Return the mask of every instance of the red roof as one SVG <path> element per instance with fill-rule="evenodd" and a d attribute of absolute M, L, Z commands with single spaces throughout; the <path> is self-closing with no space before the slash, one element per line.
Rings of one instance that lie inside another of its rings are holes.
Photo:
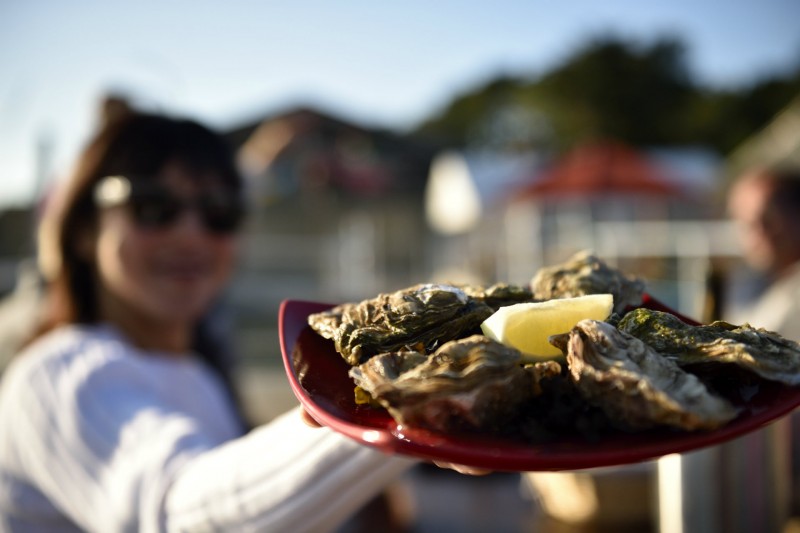
<path fill-rule="evenodd" d="M 535 182 L 523 188 L 518 197 L 545 196 L 555 195 L 566 196 L 580 196 L 610 194 L 619 195 L 680 195 L 682 190 L 668 181 L 664 172 L 643 154 L 630 147 L 618 142 L 606 141 L 581 146 L 566 154 L 544 170 Z"/>

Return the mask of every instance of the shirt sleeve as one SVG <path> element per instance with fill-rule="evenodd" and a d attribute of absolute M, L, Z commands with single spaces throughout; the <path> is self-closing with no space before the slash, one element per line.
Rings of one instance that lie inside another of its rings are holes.
<path fill-rule="evenodd" d="M 294 409 L 265 426 L 209 452 L 197 456 L 180 471 L 166 498 L 166 531 L 328 531 L 336 527 L 388 483 L 414 464 L 413 460 L 390 456 L 358 444 L 325 428 L 310 428 L 303 423 L 298 409 Z"/>
<path fill-rule="evenodd" d="M 332 529 L 413 463 L 409 459 L 394 458 L 360 445 L 325 428 L 308 428 L 296 410 L 240 438 L 220 440 L 203 420 L 163 404 L 151 385 L 152 374 L 135 374 L 128 365 L 107 364 L 99 373 L 78 365 L 55 372 L 16 372 L 3 387 L 2 410 L 6 426 L 4 439 L 12 439 L 15 462 L 28 479 L 81 529 L 100 532 L 133 531 L 317 531 Z"/>

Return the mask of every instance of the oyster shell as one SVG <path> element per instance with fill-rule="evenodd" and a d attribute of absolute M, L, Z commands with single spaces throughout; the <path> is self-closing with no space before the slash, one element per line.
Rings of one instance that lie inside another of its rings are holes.
<path fill-rule="evenodd" d="M 605 411 L 610 418 L 633 429 L 642 429 L 662 425 L 688 430 L 713 429 L 731 421 L 739 411 L 727 400 L 711 393 L 699 378 L 683 370 L 672 360 L 664 357 L 639 339 L 617 329 L 608 323 L 584 319 L 568 334 L 553 337 L 552 341 L 565 353 L 571 375 L 581 393 L 590 401 Z"/>
<path fill-rule="evenodd" d="M 501 307 L 515 304 L 535 301 L 532 291 L 529 287 L 505 283 L 498 283 L 489 286 L 465 285 L 460 287 L 469 297 L 483 302 L 488 305 L 495 311 Z"/>
<path fill-rule="evenodd" d="M 629 276 L 611 267 L 588 251 L 583 251 L 576 254 L 562 264 L 541 268 L 532 279 L 531 284 L 534 297 L 539 300 L 580 296 L 590 294 L 611 293 L 614 297 L 614 311 L 621 314 L 628 307 L 641 305 L 645 288 L 644 282 L 636 277 Z"/>
<path fill-rule="evenodd" d="M 482 321 L 493 313 L 493 309 L 483 302 L 468 296 L 464 290 L 455 286 L 440 284 L 420 284 L 392 293 L 383 293 L 374 298 L 355 303 L 342 304 L 322 313 L 313 314 L 308 317 L 308 324 L 319 334 L 334 341 L 335 348 L 352 367 L 362 363 L 378 353 L 396 351 L 406 348 L 428 353 L 445 342 L 468 335 L 476 331 Z"/>
<path fill-rule="evenodd" d="M 619 329 L 637 337 L 664 355 L 674 359 L 681 365 L 708 363 L 724 363 L 737 365 L 765 379 L 791 385 L 800 384 L 800 345 L 773 332 L 753 327 L 748 324 L 738 326 L 718 321 L 706 326 L 694 326 L 686 324 L 672 314 L 640 308 L 627 313 L 618 324 Z"/>
<path fill-rule="evenodd" d="M 537 393 L 537 381 L 560 373 L 560 366 L 551 362 L 526 369 L 520 363 L 521 353 L 480 335 L 475 335 L 444 344 L 430 356 L 413 350 L 381 354 L 350 370 L 350 375 L 358 386 L 384 406 L 398 423 L 413 427 L 421 427 L 439 431 L 468 430 L 494 430 L 515 416 L 521 405 Z"/>

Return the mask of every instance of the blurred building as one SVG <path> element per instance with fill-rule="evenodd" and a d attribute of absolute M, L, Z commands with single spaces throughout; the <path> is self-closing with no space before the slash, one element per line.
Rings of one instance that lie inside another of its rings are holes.
<path fill-rule="evenodd" d="M 698 147 L 637 149 L 612 141 L 590 143 L 560 155 L 495 149 L 478 152 L 442 151 L 400 134 L 360 126 L 313 109 L 297 108 L 256 120 L 228 132 L 247 182 L 251 213 L 243 240 L 240 267 L 230 292 L 230 304 L 235 307 L 236 337 L 242 355 L 253 362 L 279 362 L 277 316 L 281 300 L 296 299 L 337 302 L 358 300 L 423 281 L 492 283 L 499 280 L 526 284 L 539 267 L 563 260 L 576 251 L 588 248 L 623 269 L 644 276 L 660 297 L 684 312 L 697 314 L 711 257 L 736 253 L 729 224 L 720 220 L 713 198 L 722 160 L 714 154 Z"/>
<path fill-rule="evenodd" d="M 800 95 L 797 95 L 789 105 L 761 130 L 757 132 L 740 145 L 729 157 L 726 166 L 725 177 L 729 180 L 734 178 L 747 169 L 754 166 L 778 164 L 785 164 L 800 165 Z"/>
<path fill-rule="evenodd" d="M 246 179 L 251 212 L 243 241 L 240 269 L 230 292 L 231 303 L 236 306 L 240 348 L 247 358 L 277 358 L 277 313 L 280 302 L 286 298 L 336 302 L 362 299 L 380 291 L 402 287 L 425 277 L 429 231 L 423 215 L 423 194 L 434 149 L 392 132 L 363 127 L 309 108 L 299 108 L 263 118 L 229 132 L 227 136 L 237 149 L 238 161 Z M 272 353 L 263 354 L 265 345 Z"/>
<path fill-rule="evenodd" d="M 560 262 L 579 250 L 591 249 L 610 263 L 648 279 L 650 287 L 671 304 L 687 312 L 697 311 L 710 258 L 736 253 L 730 224 L 719 219 L 719 210 L 713 200 L 722 160 L 711 152 L 695 147 L 638 149 L 613 141 L 603 141 L 583 145 L 553 157 L 527 157 L 527 165 L 505 164 L 511 173 L 494 180 L 495 188 L 487 191 L 485 171 L 477 165 L 453 163 L 454 154 L 443 154 L 433 166 L 428 191 L 433 197 L 426 198 L 428 219 L 436 221 L 436 214 L 448 205 L 454 187 L 472 191 L 473 214 L 458 227 L 452 226 L 447 238 L 452 254 L 436 267 L 446 273 L 458 264 L 479 280 L 527 283 L 540 267 Z M 449 233 L 441 225 L 440 234 Z"/>

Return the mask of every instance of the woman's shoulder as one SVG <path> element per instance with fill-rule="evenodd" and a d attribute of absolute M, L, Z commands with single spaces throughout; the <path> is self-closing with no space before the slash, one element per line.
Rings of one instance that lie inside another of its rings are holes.
<path fill-rule="evenodd" d="M 3 381 L 43 379 L 54 382 L 61 375 L 79 372 L 90 372 L 113 360 L 121 358 L 129 349 L 124 341 L 109 326 L 99 325 L 71 325 L 57 328 L 45 334 L 30 344 L 15 357 L 3 375 Z"/>
<path fill-rule="evenodd" d="M 108 396 L 106 391 L 119 385 L 121 378 L 115 378 L 125 374 L 118 363 L 126 358 L 122 341 L 105 328 L 97 326 L 70 326 L 56 329 L 37 339 L 16 355 L 3 373 L 0 383 L 0 417 L 5 422 L 0 430 L 0 451 L 5 438 L 10 438 L 9 433 L 18 432 L 25 428 L 38 428 L 42 431 L 51 431 L 53 413 L 58 412 L 68 418 L 70 413 L 78 414 L 80 405 L 89 403 L 103 405 Z"/>
<path fill-rule="evenodd" d="M 30 354 L 42 354 L 38 357 L 54 357 L 58 355 L 86 353 L 87 349 L 103 346 L 112 347 L 118 347 L 125 344 L 124 340 L 113 327 L 106 324 L 91 324 L 87 325 L 67 325 L 49 331 L 33 342 L 19 355 L 23 357 Z"/>

